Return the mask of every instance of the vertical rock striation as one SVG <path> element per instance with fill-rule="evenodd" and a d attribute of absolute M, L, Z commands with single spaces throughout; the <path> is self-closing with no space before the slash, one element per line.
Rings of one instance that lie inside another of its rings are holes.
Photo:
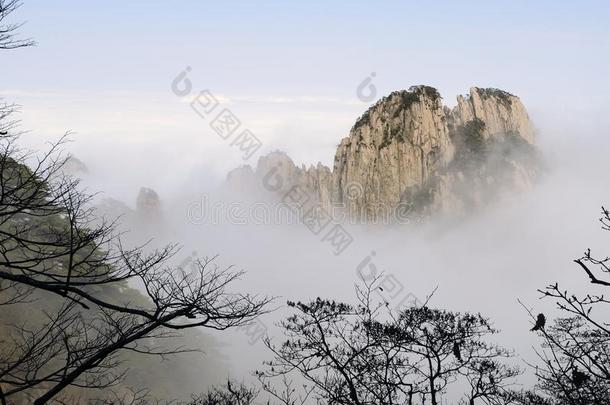
<path fill-rule="evenodd" d="M 275 152 L 260 158 L 256 170 L 241 168 L 229 175 L 229 183 L 233 185 L 267 177 L 272 173 L 282 183 L 272 191 L 285 194 L 291 187 L 299 186 L 318 201 L 322 207 L 340 206 L 344 208 L 349 216 L 365 220 L 384 215 L 399 207 L 425 214 L 461 214 L 481 206 L 498 197 L 531 188 L 538 172 L 535 145 L 535 134 L 526 110 L 518 97 L 498 89 L 471 88 L 467 96 L 458 96 L 456 108 L 445 107 L 437 90 L 428 86 L 414 86 L 408 90 L 396 91 L 378 101 L 357 120 L 346 138 L 342 139 L 335 154 L 333 171 L 320 164 L 314 167 L 297 167 L 287 155 L 281 152 Z"/>

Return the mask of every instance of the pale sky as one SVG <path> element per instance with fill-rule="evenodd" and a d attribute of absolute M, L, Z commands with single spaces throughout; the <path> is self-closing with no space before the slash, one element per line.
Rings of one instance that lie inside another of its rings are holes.
<path fill-rule="evenodd" d="M 115 178 L 126 172 L 134 174 L 123 187 L 132 189 L 139 184 L 170 190 L 177 181 L 209 176 L 221 179 L 228 169 L 244 163 L 240 154 L 221 139 L 191 110 L 188 103 L 171 93 L 170 82 L 188 65 L 194 91 L 209 89 L 263 142 L 262 152 L 278 149 L 286 150 L 298 163 L 332 163 L 335 147 L 357 118 L 371 103 L 356 99 L 356 87 L 373 71 L 376 75 L 373 81 L 379 98 L 392 91 L 420 83 L 436 86 L 449 105 L 472 85 L 501 88 L 521 97 L 545 139 L 559 130 L 582 137 L 605 137 L 610 86 L 607 76 L 610 66 L 610 7 L 604 1 L 418 2 L 394 1 L 310 1 L 306 2 L 266 1 L 112 1 L 101 2 L 28 0 L 12 19 L 27 22 L 21 31 L 39 42 L 37 47 L 2 53 L 1 96 L 23 105 L 21 116 L 32 146 L 57 137 L 66 131 L 73 131 L 71 150 L 93 168 Z"/>

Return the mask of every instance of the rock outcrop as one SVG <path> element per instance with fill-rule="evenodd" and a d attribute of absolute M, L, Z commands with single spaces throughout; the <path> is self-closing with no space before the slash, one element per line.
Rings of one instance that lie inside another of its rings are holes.
<path fill-rule="evenodd" d="M 306 167 L 304 166 L 298 167 L 286 153 L 279 151 L 274 151 L 260 158 L 254 171 L 249 165 L 242 166 L 229 172 L 227 179 L 227 185 L 230 190 L 236 190 L 257 198 L 263 198 L 271 193 L 273 197 L 282 196 L 289 192 L 293 187 L 297 186 L 321 205 L 328 208 L 333 200 L 333 173 L 329 168 L 319 163 L 315 166 Z"/>
<path fill-rule="evenodd" d="M 127 242 L 135 244 L 140 243 L 143 238 L 160 237 L 166 226 L 165 218 L 162 203 L 157 192 L 149 188 L 141 187 L 135 201 L 135 206 L 113 198 L 105 198 L 97 202 L 94 207 L 95 213 L 95 217 L 101 220 L 110 221 L 117 220 L 116 227 L 120 232 L 124 232 L 123 239 Z"/>
<path fill-rule="evenodd" d="M 141 187 L 139 191 L 138 195 L 136 199 L 136 211 L 140 216 L 145 217 L 154 218 L 160 214 L 161 208 L 161 203 L 158 194 L 152 188 Z"/>
<path fill-rule="evenodd" d="M 454 150 L 440 96 L 435 89 L 425 86 L 419 86 L 407 91 L 395 92 L 384 98 L 371 107 L 355 124 L 348 137 L 342 140 L 335 155 L 333 175 L 335 195 L 335 201 L 345 205 L 350 215 L 374 215 L 380 203 L 392 208 L 404 200 L 404 192 L 414 187 L 421 187 L 439 167 L 446 166 L 453 158 Z"/>
<path fill-rule="evenodd" d="M 87 166 L 79 159 L 72 155 L 69 155 L 64 162 L 61 168 L 62 172 L 67 175 L 77 177 L 81 177 L 88 174 L 89 170 Z"/>
<path fill-rule="evenodd" d="M 452 111 L 452 115 L 455 122 L 463 124 L 478 118 L 485 123 L 485 127 L 483 131 L 483 135 L 486 139 L 491 137 L 502 136 L 509 133 L 513 133 L 517 134 L 529 143 L 533 145 L 535 140 L 534 131 L 526 110 L 519 98 L 509 93 L 496 89 L 487 89 L 472 87 L 468 96 L 459 95 L 457 99 L 458 103 L 456 108 Z"/>
<path fill-rule="evenodd" d="M 366 221 L 390 214 L 398 209 L 419 214 L 443 213 L 451 215 L 462 214 L 502 196 L 530 188 L 538 172 L 535 144 L 535 133 L 525 108 L 518 97 L 498 89 L 471 88 L 467 96 L 458 96 L 456 108 L 451 109 L 443 105 L 441 97 L 436 89 L 426 86 L 416 86 L 406 90 L 393 92 L 370 107 L 357 121 L 346 138 L 342 139 L 335 154 L 333 171 L 320 164 L 308 168 L 296 166 L 285 153 L 275 152 L 260 158 L 256 168 L 243 167 L 229 174 L 229 183 L 242 189 L 244 183 L 262 185 L 268 191 L 282 195 L 296 185 L 323 207 L 342 207 L 351 218 L 358 218 Z"/>

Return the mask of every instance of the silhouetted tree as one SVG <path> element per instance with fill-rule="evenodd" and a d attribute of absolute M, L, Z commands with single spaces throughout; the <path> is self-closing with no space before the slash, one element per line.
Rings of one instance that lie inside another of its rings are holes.
<path fill-rule="evenodd" d="M 36 393 L 35 403 L 44 403 L 69 386 L 103 388 L 111 386 L 122 379 L 122 375 L 116 373 L 117 361 L 115 355 L 120 350 L 157 354 L 154 347 L 146 344 L 149 338 L 173 336 L 174 332 L 193 327 L 225 329 L 248 323 L 261 312 L 267 300 L 230 292 L 229 285 L 242 274 L 215 265 L 214 258 L 197 261 L 197 271 L 187 275 L 164 264 L 175 252 L 174 245 L 146 254 L 143 247 L 124 249 L 112 223 L 96 223 L 88 204 L 90 197 L 78 191 L 78 181 L 61 175 L 62 160 L 55 155 L 60 144 L 55 145 L 30 168 L 24 164 L 31 154 L 21 154 L 10 138 L 4 138 L 0 156 L 0 278 L 4 305 L 28 305 L 34 291 L 47 293 L 63 303 L 59 312 L 46 314 L 47 319 L 38 330 L 29 330 L 24 326 L 15 326 L 10 337 L 11 345 L 4 344 L 0 350 L 0 399 L 23 392 Z M 131 279 L 142 286 L 147 298 L 139 302 L 126 302 L 120 293 Z M 184 350 L 164 350 L 168 354 Z"/>
<path fill-rule="evenodd" d="M 610 403 L 610 324 L 607 316 L 610 302 L 604 295 L 604 289 L 610 286 L 609 269 L 610 258 L 595 258 L 588 249 L 583 256 L 575 261 L 591 282 L 600 292 L 579 296 L 561 288 L 557 283 L 540 290 L 544 297 L 554 299 L 558 309 L 568 315 L 555 320 L 551 326 L 536 329 L 543 342 L 541 348 L 537 352 L 541 364 L 534 365 L 539 382 L 537 388 L 544 393 L 552 404 L 570 404 L 577 405 Z M 601 223 L 604 230 L 610 230 L 610 212 L 602 207 Z"/>
<path fill-rule="evenodd" d="M 287 340 L 277 347 L 268 338 L 266 343 L 275 356 L 267 364 L 266 370 L 257 372 L 264 383 L 281 376 L 299 375 L 305 379 L 320 403 L 360 405 L 371 404 L 414 404 L 417 399 L 421 403 L 439 404 L 449 385 L 458 381 L 469 382 L 471 390 L 465 393 L 464 400 L 468 403 L 490 403 L 502 397 L 511 380 L 519 373 L 519 369 L 505 365 L 499 360 L 511 356 L 509 352 L 485 340 L 496 332 L 487 319 L 480 315 L 458 313 L 430 308 L 427 301 L 423 306 L 406 308 L 396 313 L 373 298 L 375 282 L 357 289 L 357 305 L 352 305 L 319 298 L 310 303 L 288 302 L 296 313 L 280 323 Z M 455 355 L 459 345 L 459 356 Z"/>
<path fill-rule="evenodd" d="M 0 49 L 12 49 L 34 45 L 34 41 L 30 39 L 19 39 L 17 36 L 17 32 L 23 24 L 21 23 L 10 23 L 6 21 L 10 15 L 20 7 L 22 3 L 18 0 L 0 0 Z"/>
<path fill-rule="evenodd" d="M 43 307 L 43 318 L 35 322 L 22 321 L 4 326 L 0 354 L 0 403 L 6 404 L 10 397 L 26 398 L 37 405 L 58 398 L 67 387 L 92 388 L 109 388 L 122 380 L 117 354 L 124 351 L 160 355 L 182 352 L 185 348 L 160 348 L 152 339 L 176 336 L 181 330 L 197 327 L 220 330 L 247 324 L 263 311 L 268 299 L 232 292 L 229 286 L 242 274 L 217 265 L 212 257 L 195 262 L 196 271 L 186 274 L 166 265 L 177 249 L 174 245 L 150 252 L 143 246 L 127 249 L 122 244 L 114 224 L 95 217 L 90 203 L 92 196 L 79 191 L 79 180 L 61 174 L 65 160 L 60 151 L 65 139 L 54 144 L 42 155 L 20 149 L 17 145 L 18 136 L 11 131 L 11 126 L 0 122 L 0 127 L 9 129 L 0 139 L 0 302 L 3 308 L 19 305 L 30 305 L 32 315 Z M 136 283 L 145 294 L 136 299 L 129 287 L 128 282 Z M 10 107 L 1 119 L 10 119 Z"/>
<path fill-rule="evenodd" d="M 196 262 L 197 271 L 187 275 L 165 265 L 176 251 L 175 245 L 147 253 L 143 246 L 125 249 L 113 223 L 95 217 L 90 203 L 92 196 L 81 192 L 78 180 L 62 175 L 65 159 L 60 152 L 65 138 L 54 144 L 42 155 L 18 148 L 18 122 L 11 118 L 17 107 L 6 103 L 0 106 L 0 305 L 3 322 L 0 338 L 0 404 L 26 399 L 28 403 L 66 402 L 81 403 L 78 394 L 64 392 L 69 387 L 107 389 L 123 379 L 118 353 L 127 351 L 164 356 L 186 350 L 180 347 L 167 349 L 152 339 L 175 336 L 183 329 L 198 327 L 221 330 L 246 324 L 261 312 L 268 300 L 230 291 L 230 285 L 241 273 L 220 267 L 210 258 Z M 7 18 L 22 4 L 15 0 L 0 0 L 0 49 L 12 49 L 32 45 L 33 41 L 16 37 L 21 24 L 8 23 Z M 120 395 L 109 396 L 109 403 L 142 403 L 144 396 L 137 392 L 128 399 Z M 10 319 L 11 308 L 26 306 L 19 314 L 27 314 L 27 319 Z M 135 294 L 127 285 L 130 281 L 137 282 L 146 295 Z"/>
<path fill-rule="evenodd" d="M 228 379 L 225 385 L 221 387 L 214 387 L 207 392 L 189 402 L 189 405 L 251 405 L 259 394 L 258 390 L 249 387 L 244 384 Z"/>

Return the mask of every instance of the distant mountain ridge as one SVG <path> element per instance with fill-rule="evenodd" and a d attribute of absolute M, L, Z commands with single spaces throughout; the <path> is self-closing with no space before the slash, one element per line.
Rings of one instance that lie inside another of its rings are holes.
<path fill-rule="evenodd" d="M 421 85 L 392 93 L 375 103 L 357 120 L 346 138 L 342 139 L 336 151 L 332 170 L 324 165 L 297 167 L 284 152 L 273 152 L 260 158 L 255 169 L 245 165 L 229 173 L 226 184 L 231 188 L 244 191 L 252 184 L 257 184 L 273 169 L 284 181 L 274 192 L 280 196 L 296 186 L 301 188 L 324 208 L 343 207 L 350 217 L 368 221 L 398 208 L 426 215 L 438 214 L 461 215 L 504 195 L 526 190 L 532 187 L 540 171 L 540 165 L 535 144 L 535 132 L 526 110 L 518 97 L 502 90 L 472 87 L 467 95 L 459 95 L 454 109 L 444 106 L 439 92 L 433 87 Z"/>

